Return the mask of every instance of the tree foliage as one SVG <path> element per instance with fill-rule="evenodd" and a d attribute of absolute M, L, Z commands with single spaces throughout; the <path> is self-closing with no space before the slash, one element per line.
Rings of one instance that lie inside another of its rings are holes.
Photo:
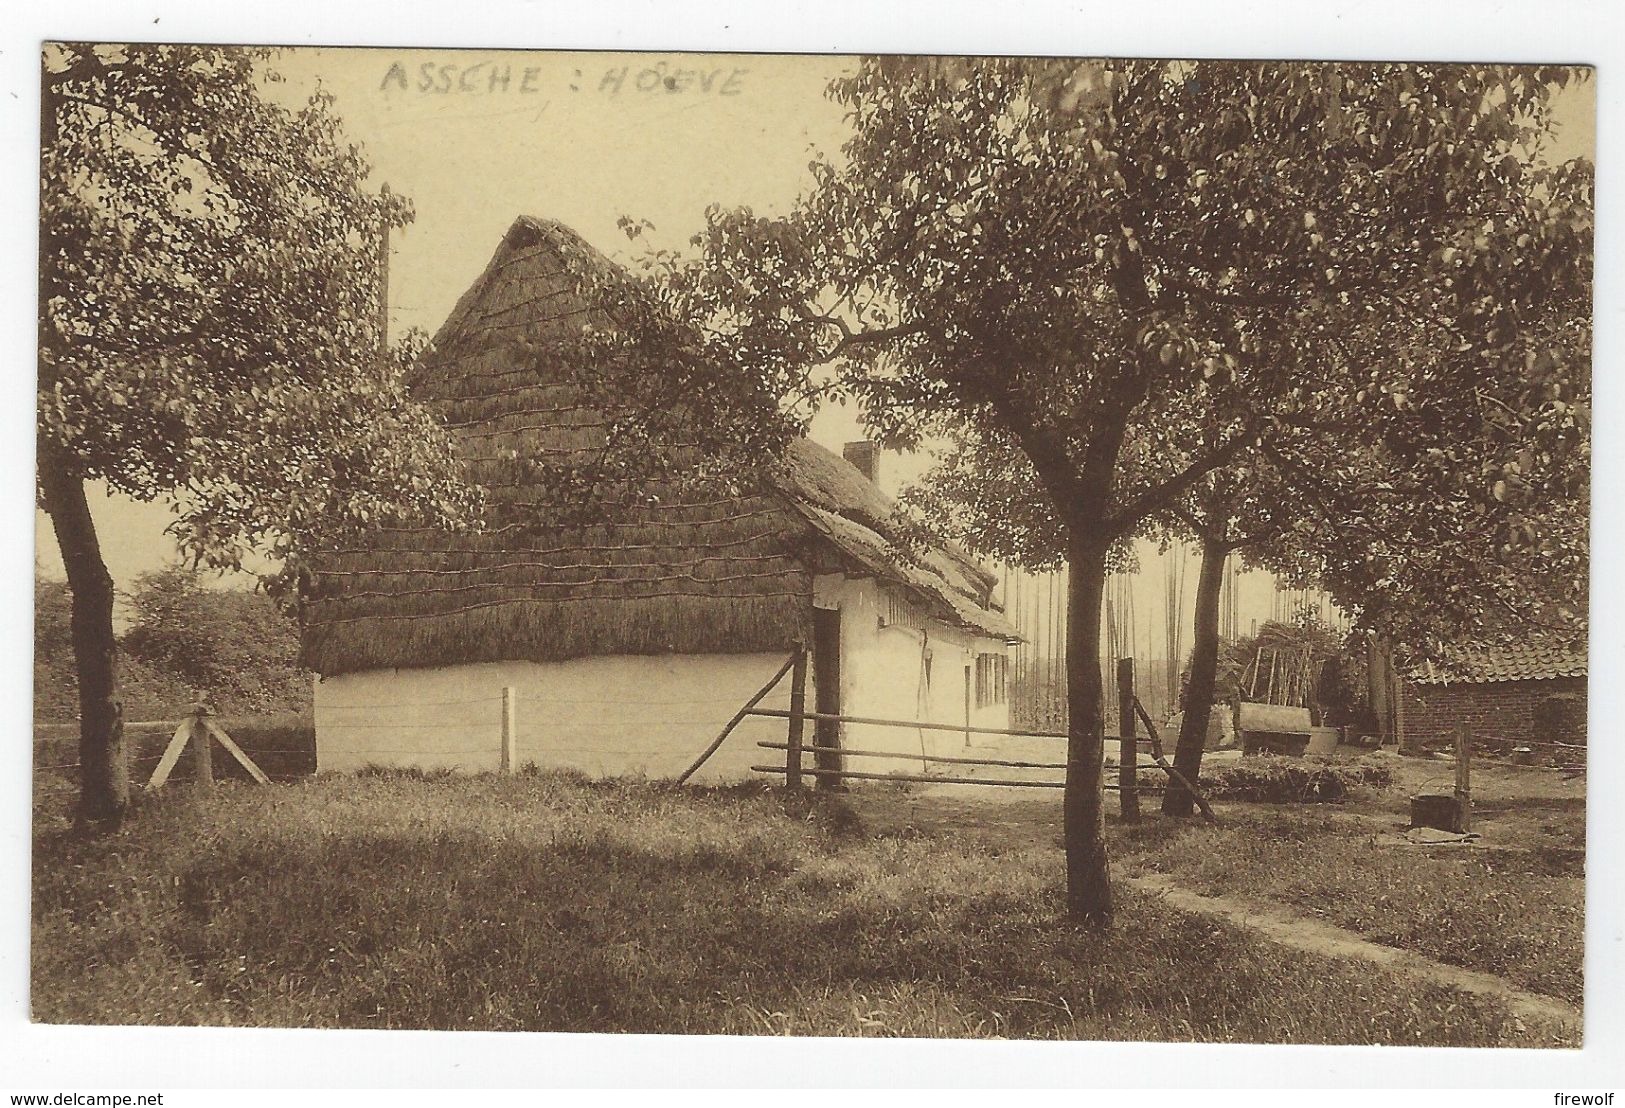
<path fill-rule="evenodd" d="M 274 79 L 267 50 L 157 44 L 110 46 L 49 44 L 44 55 L 45 140 L 42 169 L 39 426 L 54 462 L 137 500 L 173 499 L 180 514 L 174 531 L 187 554 L 215 566 L 237 566 L 250 547 L 277 557 L 319 533 L 411 515 L 462 518 L 470 503 L 454 472 L 446 433 L 405 395 L 397 362 L 379 355 L 377 245 L 383 230 L 411 218 L 405 201 L 369 190 L 363 154 L 343 137 L 329 96 L 319 93 L 297 111 L 284 108 L 267 92 Z"/>
<path fill-rule="evenodd" d="M 1353 403 L 1386 420 L 1461 379 L 1505 380 L 1529 401 L 1548 384 L 1576 376 L 1575 359 L 1532 342 L 1524 326 L 1538 305 L 1575 297 L 1589 247 L 1589 172 L 1582 166 L 1530 169 L 1526 159 L 1541 137 L 1550 83 L 1568 81 L 1569 71 L 1494 67 L 903 60 L 872 62 L 834 90 L 858 128 L 842 169 L 816 162 L 819 190 L 788 221 L 761 220 L 747 212 L 715 213 L 702 242 L 712 258 L 706 283 L 731 282 L 729 324 L 751 344 L 745 356 L 786 368 L 831 358 L 845 371 L 833 386 L 860 394 L 877 429 L 906 445 L 944 414 L 990 423 L 1028 451 L 1040 480 L 1066 490 L 1070 481 L 1050 464 L 1106 445 L 1093 431 L 1163 413 L 1172 398 L 1195 397 L 1213 442 L 1208 453 L 1162 437 L 1153 418 L 1142 442 L 1200 462 L 1251 444 L 1226 426 L 1298 416 L 1316 381 L 1339 376 Z M 1380 364 L 1367 354 L 1393 351 L 1395 328 L 1425 344 L 1422 366 Z"/>
<path fill-rule="evenodd" d="M 251 548 L 276 560 L 330 537 L 392 520 L 466 521 L 478 500 L 457 474 L 448 435 L 404 390 L 399 363 L 385 352 L 379 328 L 378 249 L 383 230 L 409 219 L 405 203 L 367 188 L 365 159 L 342 135 L 329 97 L 321 92 L 292 111 L 270 96 L 269 50 L 228 47 L 50 43 L 43 56 L 37 472 L 40 504 L 52 516 L 72 594 L 71 628 L 80 705 L 81 822 L 116 828 L 128 807 L 129 787 L 112 616 L 114 595 L 85 490 L 94 479 L 137 501 L 168 500 L 178 512 L 172 531 L 193 562 L 236 568 Z"/>
<path fill-rule="evenodd" d="M 1283 570 L 1333 583 L 1351 610 L 1393 630 L 1466 630 L 1485 607 L 1516 608 L 1527 597 L 1515 586 L 1540 562 L 1553 582 L 1584 581 L 1589 398 L 1590 167 L 1538 164 L 1548 85 L 1568 82 L 1567 72 L 1475 68 L 1202 66 L 1165 68 L 1164 90 L 1237 92 L 1214 109 L 1163 103 L 1166 115 L 1196 124 L 1190 136 L 1095 153 L 1108 164 L 1147 154 L 1167 159 L 1108 175 L 1102 205 L 1139 179 L 1158 245 L 1148 250 L 1130 221 L 1098 246 L 1143 259 L 1165 312 L 1147 312 L 1152 322 L 1228 306 L 1239 330 L 1276 334 L 1291 370 L 1271 383 L 1261 374 L 1245 399 L 1260 445 L 1221 466 L 1228 489 L 1193 482 L 1201 496 L 1179 511 L 1207 518 L 1211 532 L 1272 551 Z M 915 494 L 979 549 L 1023 561 L 1059 550 L 1063 528 L 1013 443 L 978 427 L 958 441 L 933 478 L 938 494 Z M 1158 463 L 1187 459 L 1204 426 L 1225 415 L 1197 386 L 1178 397 L 1170 389 L 1132 415 L 1119 458 L 1118 482 L 1132 486 L 1168 480 Z M 1104 104 L 1121 79 L 1078 70 L 1065 85 L 1081 103 Z M 1256 150 L 1211 150 L 1241 117 L 1270 140 Z M 1225 352 L 1212 348 L 1195 362 L 1209 378 L 1226 377 Z M 1293 149 L 1326 155 L 1311 166 L 1291 163 Z M 1163 347 L 1156 358 L 1182 362 L 1195 350 Z M 1311 118 L 1316 94 L 1332 115 Z M 1192 163 L 1192 147 L 1206 148 L 1207 161 Z"/>
<path fill-rule="evenodd" d="M 693 281 L 717 308 L 706 322 L 776 377 L 815 383 L 814 366 L 832 367 L 816 393 L 856 396 L 878 438 L 902 447 L 947 427 L 970 426 L 1021 453 L 1062 531 L 1072 578 L 1068 645 L 1071 742 L 1065 811 L 1070 912 L 1097 921 L 1111 914 L 1100 815 L 1099 609 L 1108 552 L 1219 470 L 1273 442 L 1283 456 L 1338 429 L 1425 452 L 1439 430 L 1487 421 L 1491 408 L 1550 423 L 1554 443 L 1570 438 L 1570 403 L 1589 371 L 1583 351 L 1541 333 L 1589 300 L 1590 166 L 1546 166 L 1540 157 L 1553 89 L 1573 79 L 1570 69 L 1497 66 L 968 59 L 878 59 L 831 89 L 855 126 L 841 162 L 814 161 L 815 190 L 784 220 L 713 211 Z M 1494 500 L 1499 478 L 1464 482 L 1461 461 L 1441 466 L 1466 501 Z"/>
<path fill-rule="evenodd" d="M 41 575 L 37 563 L 34 590 L 34 625 L 33 648 L 36 662 L 54 662 L 60 660 L 71 660 L 72 644 L 70 629 L 71 596 L 65 581 L 47 578 Z"/>
<path fill-rule="evenodd" d="M 170 719 L 200 700 L 222 713 L 246 713 L 309 709 L 310 677 L 298 664 L 299 630 L 268 595 L 238 590 L 203 587 L 199 574 L 179 565 L 143 577 L 127 599 L 135 619 L 120 637 L 120 687 L 127 714 L 136 719 Z M 79 711 L 71 628 L 71 597 L 66 581 L 35 576 L 35 719 L 58 722 L 73 719 Z"/>
<path fill-rule="evenodd" d="M 504 340 L 506 364 L 489 401 L 546 388 L 550 412 L 562 401 L 595 417 L 596 441 L 575 448 L 527 450 L 517 443 L 506 451 L 501 479 L 525 484 L 558 524 L 590 524 L 616 517 L 626 505 L 696 494 L 740 493 L 747 475 L 780 455 L 790 435 L 802 428 L 781 409 L 784 381 L 743 352 L 718 341 L 701 323 L 711 310 L 701 289 L 673 278 L 679 260 L 671 252 L 648 252 L 632 270 L 610 261 L 564 228 L 547 229 L 548 245 L 559 254 L 559 287 L 548 295 L 547 316 L 536 326 Z M 433 356 L 423 359 L 408 380 L 421 381 L 440 367 Z M 636 242 L 648 224 L 621 217 L 623 231 Z"/>
<path fill-rule="evenodd" d="M 120 644 L 132 658 L 177 676 L 219 710 L 227 706 L 236 711 L 266 710 L 302 700 L 301 687 L 309 680 L 299 664 L 300 643 L 297 625 L 265 594 L 236 590 L 206 588 L 197 571 L 180 565 L 139 576 L 129 598 L 134 617 Z"/>

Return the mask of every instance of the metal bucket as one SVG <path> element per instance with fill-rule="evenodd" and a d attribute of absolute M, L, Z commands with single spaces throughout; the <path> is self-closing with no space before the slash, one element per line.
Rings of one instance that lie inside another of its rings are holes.
<path fill-rule="evenodd" d="M 1411 828 L 1424 827 L 1461 834 L 1461 809 L 1457 798 L 1452 794 L 1421 794 L 1411 797 Z"/>

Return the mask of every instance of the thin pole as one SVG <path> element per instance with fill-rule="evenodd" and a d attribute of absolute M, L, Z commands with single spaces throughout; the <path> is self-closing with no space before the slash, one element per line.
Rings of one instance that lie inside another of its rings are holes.
<path fill-rule="evenodd" d="M 678 785 L 686 782 L 715 752 L 734 729 L 779 682 L 793 667 L 798 655 L 794 653 L 785 661 L 768 682 L 763 685 L 732 717 L 717 736 L 699 756 L 677 779 Z"/>
<path fill-rule="evenodd" d="M 1052 627 L 1052 653 L 1055 676 L 1053 682 L 1057 690 L 1057 703 L 1064 702 L 1065 698 L 1064 687 L 1065 682 L 1064 651 L 1061 627 L 1061 616 L 1064 590 L 1059 585 L 1059 574 L 1051 576 Z"/>
<path fill-rule="evenodd" d="M 1066 575 L 1058 571 L 1055 579 L 1057 622 L 1056 652 L 1057 656 L 1057 679 L 1059 690 L 1059 700 L 1063 705 L 1066 701 L 1066 647 L 1068 631 L 1067 594 Z"/>
<path fill-rule="evenodd" d="M 205 722 L 210 711 L 206 706 L 199 704 L 194 706 L 190 724 L 190 740 L 193 746 L 195 781 L 196 786 L 202 789 L 212 789 L 214 785 L 210 736 Z"/>
<path fill-rule="evenodd" d="M 500 771 L 504 774 L 511 774 L 515 771 L 516 753 L 516 721 L 515 688 L 506 686 L 502 689 Z"/>
<path fill-rule="evenodd" d="M 1021 684 L 1021 644 L 1019 640 L 1013 647 L 1012 670 L 1012 685 L 1009 697 L 1013 719 L 1018 714 L 1017 707 Z M 1016 571 L 1012 568 L 1009 574 L 1009 581 L 1004 599 L 1006 611 L 1019 637 L 1021 629 L 1019 619 L 1016 615 L 1016 598 L 1019 587 L 1019 578 Z"/>
<path fill-rule="evenodd" d="M 1456 778 L 1455 793 L 1458 809 L 1458 832 L 1465 834 L 1472 830 L 1472 807 L 1470 782 L 1471 732 L 1468 724 L 1461 722 L 1455 727 Z"/>
<path fill-rule="evenodd" d="M 388 332 L 389 326 L 390 244 L 390 226 L 387 212 L 380 212 L 381 224 L 377 261 L 379 281 L 377 310 L 378 342 L 378 354 L 380 366 L 387 367 L 389 355 Z M 386 182 L 381 188 L 381 196 L 386 206 L 391 194 L 389 187 Z"/>
<path fill-rule="evenodd" d="M 1016 628 L 1020 633 L 1020 642 L 1016 644 L 1016 686 L 1022 698 L 1022 712 L 1030 714 L 1032 698 L 1032 627 L 1024 627 L 1028 613 L 1021 605 L 1027 603 L 1027 585 L 1025 573 L 1016 573 Z"/>
<path fill-rule="evenodd" d="M 1043 616 L 1046 660 L 1045 665 L 1045 683 L 1053 701 L 1055 683 L 1054 621 L 1053 617 L 1054 597 L 1053 578 L 1046 574 L 1043 598 Z"/>
<path fill-rule="evenodd" d="M 787 734 L 786 783 L 788 788 L 799 789 L 802 784 L 802 746 L 804 729 L 807 668 L 807 653 L 804 647 L 798 647 L 793 665 L 791 696 Z"/>
<path fill-rule="evenodd" d="M 965 675 L 964 704 L 964 721 L 963 746 L 968 749 L 971 745 L 971 730 L 973 687 L 980 664 L 979 660 L 973 654 L 972 662 L 964 667 Z M 923 742 L 924 732 L 922 728 L 921 737 Z"/>
<path fill-rule="evenodd" d="M 1134 659 L 1121 657 L 1117 662 L 1117 685 L 1119 714 L 1119 773 L 1118 778 L 1121 816 L 1126 823 L 1138 822 L 1140 815 L 1137 787 L 1137 773 L 1138 763 L 1134 709 Z"/>
<path fill-rule="evenodd" d="M 1049 704 L 1053 705 L 1057 702 L 1056 689 L 1056 657 L 1054 635 L 1053 607 L 1055 598 L 1054 576 L 1046 575 L 1043 599 L 1043 613 L 1045 624 L 1046 655 L 1045 678 Z"/>

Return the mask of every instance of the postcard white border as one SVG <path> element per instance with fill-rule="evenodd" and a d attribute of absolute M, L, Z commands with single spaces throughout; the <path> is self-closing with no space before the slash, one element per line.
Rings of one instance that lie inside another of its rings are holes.
<path fill-rule="evenodd" d="M 1614 739 L 1625 679 L 1615 628 L 1623 590 L 1609 571 L 1621 538 L 1621 447 L 1606 431 L 1595 439 L 1594 613 L 1588 935 L 1587 1048 L 1580 1052 L 947 1041 L 799 1040 L 402 1032 L 46 1027 L 26 1023 L 30 681 L 22 664 L 31 644 L 32 462 L 38 46 L 46 38 L 369 45 L 827 52 L 981 53 L 1548 61 L 1598 64 L 1599 172 L 1596 375 L 1597 426 L 1620 427 L 1619 317 L 1622 285 L 1614 154 L 1619 136 L 1621 20 L 1614 9 L 1579 3 L 1471 3 L 1464 0 L 1304 4 L 1172 0 L 1150 3 L 823 2 L 816 4 L 605 2 L 565 5 L 502 0 L 442 4 L 289 0 L 254 7 L 202 2 L 92 3 L 60 0 L 9 13 L 0 43 L 0 180 L 6 217 L 0 224 L 2 278 L 0 443 L 9 480 L 0 483 L 3 632 L 13 663 L 0 670 L 0 717 L 9 736 L 0 764 L 0 1092 L 124 1088 L 691 1086 L 1075 1086 L 1544 1088 L 1569 1090 L 1621 1084 L 1625 1013 L 1620 997 L 1625 926 L 1621 902 L 1621 754 Z"/>

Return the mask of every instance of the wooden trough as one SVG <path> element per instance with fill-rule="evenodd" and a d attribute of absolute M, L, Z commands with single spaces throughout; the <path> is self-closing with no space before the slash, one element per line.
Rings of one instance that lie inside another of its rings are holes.
<path fill-rule="evenodd" d="M 1308 708 L 1242 701 L 1236 706 L 1236 728 L 1244 754 L 1266 753 L 1301 757 L 1309 747 L 1312 734 L 1311 718 Z"/>

